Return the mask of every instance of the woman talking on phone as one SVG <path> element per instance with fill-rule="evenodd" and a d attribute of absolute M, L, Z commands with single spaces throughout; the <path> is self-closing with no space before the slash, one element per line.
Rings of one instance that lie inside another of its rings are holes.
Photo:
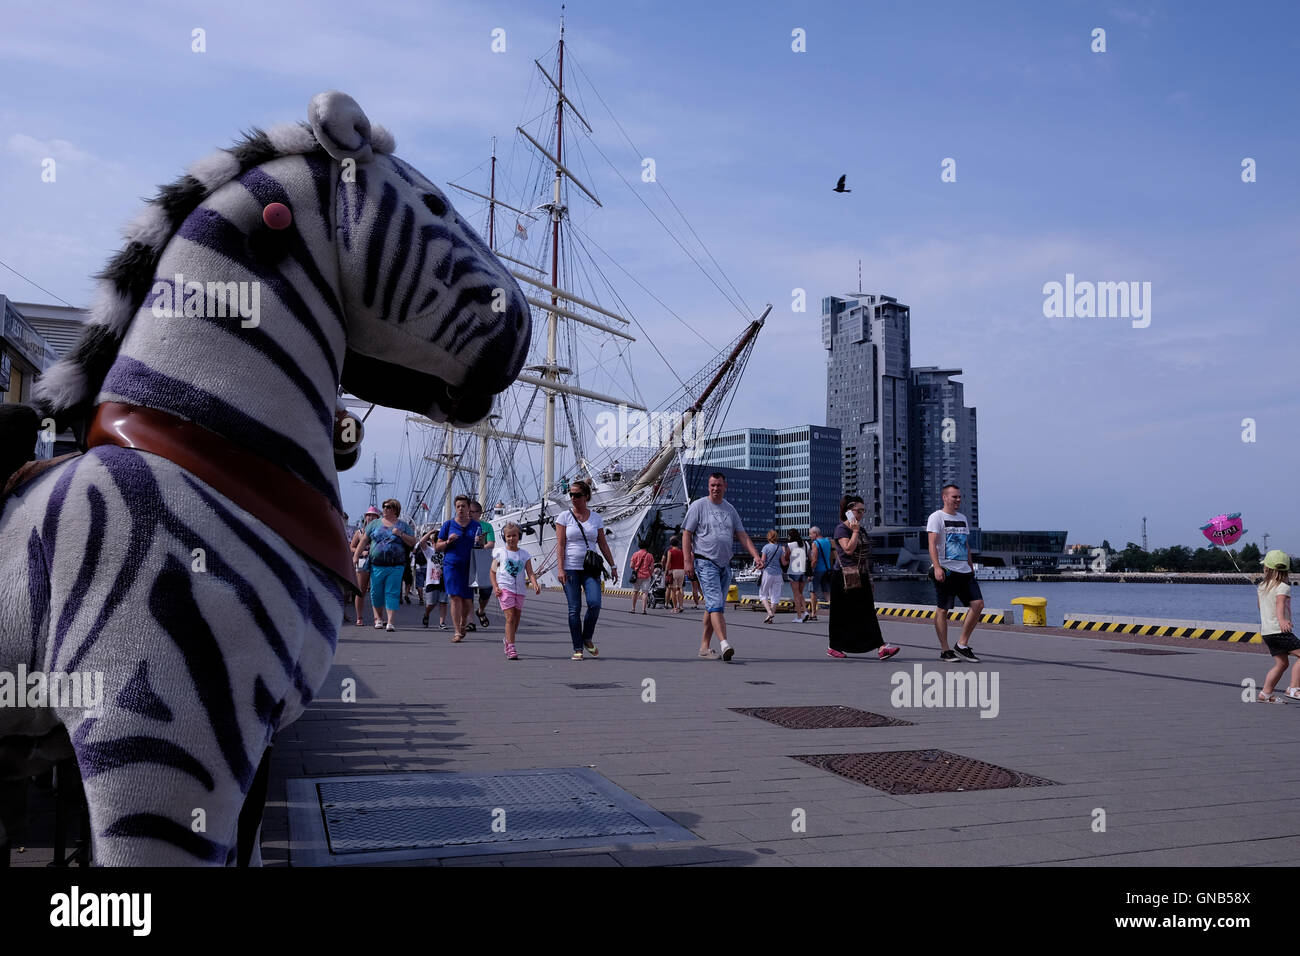
<path fill-rule="evenodd" d="M 844 519 L 834 529 L 832 536 L 836 554 L 836 567 L 830 576 L 832 611 L 830 618 L 828 657 L 843 659 L 848 655 L 877 650 L 879 660 L 886 660 L 898 653 L 899 648 L 885 643 L 878 623 L 869 573 L 870 548 L 866 529 L 861 526 L 866 512 L 862 499 L 854 494 L 842 497 L 840 511 Z"/>

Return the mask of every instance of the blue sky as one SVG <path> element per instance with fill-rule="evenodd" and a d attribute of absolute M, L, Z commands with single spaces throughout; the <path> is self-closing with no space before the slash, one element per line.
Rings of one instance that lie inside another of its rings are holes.
<path fill-rule="evenodd" d="M 1300 58 L 1300 13 L 1289 3 L 714 4 L 572 2 L 566 11 L 571 52 L 753 309 L 775 304 L 727 422 L 730 427 L 825 421 L 824 364 L 817 304 L 822 296 L 855 288 L 860 257 L 864 289 L 892 295 L 912 307 L 913 364 L 963 367 L 967 401 L 979 409 L 981 523 L 988 528 L 1067 528 L 1071 542 L 1137 541 L 1145 514 L 1153 546 L 1202 541 L 1197 527 L 1219 511 L 1243 511 L 1250 538 L 1300 552 L 1300 515 L 1284 498 L 1296 467 L 1296 263 L 1300 242 L 1300 140 L 1295 121 Z M 304 117 L 308 98 L 326 88 L 344 89 L 397 137 L 398 153 L 440 183 L 480 166 L 495 134 L 508 155 L 528 88 L 555 41 L 559 3 L 320 3 L 6 4 L 0 31 L 0 259 L 72 304 L 89 304 L 93 275 L 118 245 L 117 231 L 154 187 L 245 128 Z M 594 186 L 607 207 L 584 228 L 668 305 L 721 345 L 744 321 L 646 214 L 595 151 L 587 151 Z M 1123 318 L 1045 319 L 1042 286 L 1070 273 L 1080 280 L 1151 282 L 1151 326 L 1139 329 Z M 705 345 L 633 287 L 625 298 L 682 377 L 705 363 Z M 399 461 L 402 415 L 376 412 L 363 467 L 341 476 L 349 511 L 363 508 L 367 490 L 354 483 L 374 452 L 386 477 L 410 473 Z M 641 165 L 594 100 L 584 100 L 597 144 L 635 182 Z M 653 404 L 671 391 L 672 375 L 641 342 L 630 352 L 641 393 Z M 49 297 L 1 269 L 0 291 L 22 302 Z M 40 160 L 58 159 L 58 183 L 40 183 Z M 207 53 L 191 53 L 192 28 L 206 30 Z M 506 29 L 507 52 L 491 53 L 491 30 Z M 1257 182 L 1241 182 L 1242 158 L 1257 161 Z M 956 159 L 956 182 L 940 182 L 940 162 Z M 807 290 L 808 312 L 790 310 L 795 288 Z M 793 29 L 806 30 L 806 53 L 791 51 Z M 1090 51 L 1096 27 L 1106 30 L 1106 53 Z M 1242 442 L 1243 418 L 1255 419 L 1256 442 Z M 852 194 L 829 191 L 845 172 Z"/>

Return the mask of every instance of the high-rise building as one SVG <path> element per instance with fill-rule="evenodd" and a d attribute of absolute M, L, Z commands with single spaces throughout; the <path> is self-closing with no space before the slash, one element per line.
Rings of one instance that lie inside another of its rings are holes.
<path fill-rule="evenodd" d="M 975 527 L 979 525 L 979 503 L 976 427 L 976 409 L 964 407 L 964 384 L 954 379 L 962 370 L 919 367 L 911 370 L 911 447 L 913 454 L 911 497 L 913 504 L 912 524 L 924 524 L 929 514 L 942 506 L 942 486 L 955 483 L 963 493 L 961 509 Z"/>
<path fill-rule="evenodd" d="M 760 536 L 773 526 L 783 534 L 793 529 L 804 535 L 811 524 L 833 527 L 841 493 L 841 434 L 838 428 L 814 425 L 801 425 L 782 429 L 744 428 L 721 432 L 705 441 L 701 459 L 711 467 L 726 471 L 730 468 L 765 471 L 773 474 L 774 521 L 766 527 L 758 529 Z M 747 531 L 754 532 L 747 524 Z"/>
<path fill-rule="evenodd" d="M 923 526 L 931 513 L 942 506 L 941 487 L 955 482 L 963 491 L 962 511 L 979 526 L 976 409 L 964 406 L 964 385 L 955 379 L 962 370 L 910 366 L 910 309 L 890 296 L 859 292 L 822 299 L 822 340 L 827 353 L 827 425 L 841 429 L 845 489 L 863 497 L 872 527 L 901 528 Z"/>
<path fill-rule="evenodd" d="M 863 496 L 871 526 L 904 526 L 912 524 L 909 409 L 910 367 L 910 309 L 891 296 L 859 292 L 822 299 L 822 340 L 827 356 L 827 425 L 842 431 L 843 482 L 846 490 Z"/>

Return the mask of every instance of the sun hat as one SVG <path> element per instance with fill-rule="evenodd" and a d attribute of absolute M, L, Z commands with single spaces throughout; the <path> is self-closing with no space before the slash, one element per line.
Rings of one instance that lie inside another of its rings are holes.
<path fill-rule="evenodd" d="M 1290 570 L 1290 562 L 1289 557 L 1285 552 L 1275 549 L 1268 552 L 1263 559 L 1263 565 L 1268 568 L 1280 570 Z"/>
<path fill-rule="evenodd" d="M 376 506 L 372 505 L 367 510 L 365 513 L 366 516 L 373 514 L 377 516 L 382 514 Z"/>

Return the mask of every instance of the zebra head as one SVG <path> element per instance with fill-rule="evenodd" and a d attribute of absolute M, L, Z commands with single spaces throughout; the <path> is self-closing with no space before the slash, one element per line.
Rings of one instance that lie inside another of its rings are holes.
<path fill-rule="evenodd" d="M 355 395 L 381 405 L 405 409 L 458 425 L 477 422 L 489 412 L 493 396 L 513 382 L 524 363 L 531 335 L 530 309 L 514 278 L 436 186 L 414 168 L 384 150 L 372 149 L 370 123 L 360 107 L 347 95 L 332 91 L 313 98 L 309 118 L 317 140 L 339 167 L 333 199 L 341 291 L 348 329 L 342 385 Z"/>

